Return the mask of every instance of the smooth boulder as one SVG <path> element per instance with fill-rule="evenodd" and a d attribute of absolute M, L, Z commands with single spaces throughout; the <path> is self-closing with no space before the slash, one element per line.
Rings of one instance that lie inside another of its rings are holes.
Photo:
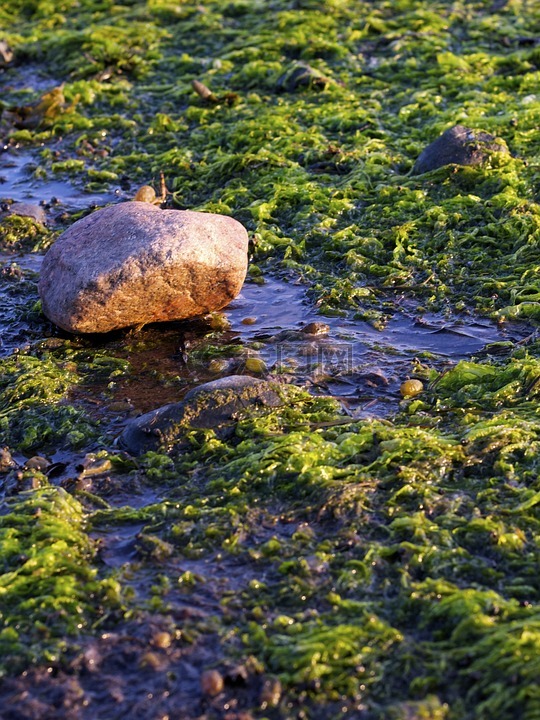
<path fill-rule="evenodd" d="M 227 305 L 241 290 L 247 271 L 248 234 L 240 223 L 227 216 L 190 211 L 166 210 L 145 202 L 127 202 L 98 210 L 73 224 L 53 245 L 44 258 L 38 287 L 44 314 L 57 325 L 72 333 L 100 333 L 141 324 L 186 319 L 217 310 Z"/>
<path fill-rule="evenodd" d="M 508 154 L 507 146 L 490 134 L 485 132 L 471 129 L 461 125 L 456 125 L 446 131 L 427 147 L 423 151 L 418 158 L 413 169 L 413 174 L 422 174 L 450 164 L 469 166 L 479 165 L 486 161 L 492 152 L 500 152 Z"/>
<path fill-rule="evenodd" d="M 225 437 L 235 427 L 236 423 L 241 417 L 258 408 L 276 407 L 283 403 L 276 384 L 247 376 L 236 375 L 226 377 L 200 385 L 187 393 L 181 402 L 166 405 L 129 421 L 119 440 L 120 445 L 133 455 L 137 455 L 150 451 L 175 449 L 179 451 L 183 449 L 182 440 L 190 429 L 214 429 L 220 437 Z"/>

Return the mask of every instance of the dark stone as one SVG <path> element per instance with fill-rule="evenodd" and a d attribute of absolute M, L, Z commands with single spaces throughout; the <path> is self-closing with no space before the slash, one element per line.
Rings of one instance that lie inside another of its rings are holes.
<path fill-rule="evenodd" d="M 131 453 L 136 455 L 161 449 L 170 450 L 173 446 L 178 450 L 182 450 L 182 438 L 189 429 L 215 429 L 219 437 L 225 437 L 235 426 L 237 421 L 251 409 L 259 407 L 276 407 L 282 402 L 276 385 L 268 382 L 247 376 L 230 376 L 201 385 L 188 392 L 183 401 L 166 405 L 130 421 L 120 437 L 120 444 Z"/>
<path fill-rule="evenodd" d="M 422 174 L 447 165 L 453 164 L 467 166 L 481 165 L 493 152 L 501 152 L 508 153 L 508 149 L 505 144 L 497 141 L 495 137 L 485 132 L 474 130 L 460 125 L 456 125 L 445 132 L 427 147 L 418 158 L 413 169 L 413 174 Z"/>

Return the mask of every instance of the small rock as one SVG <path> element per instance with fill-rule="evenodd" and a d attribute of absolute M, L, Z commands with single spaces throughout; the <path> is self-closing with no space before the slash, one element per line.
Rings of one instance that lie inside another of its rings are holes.
<path fill-rule="evenodd" d="M 44 472 L 51 464 L 47 459 L 41 456 L 34 456 L 27 460 L 24 465 L 24 469 L 31 470 L 36 470 L 42 472 Z"/>
<path fill-rule="evenodd" d="M 413 169 L 413 174 L 422 174 L 446 165 L 453 164 L 468 166 L 480 165 L 494 152 L 500 152 L 508 154 L 507 146 L 496 140 L 494 136 L 482 131 L 474 130 L 457 124 L 443 133 L 421 153 L 416 162 Z"/>
<path fill-rule="evenodd" d="M 168 663 L 167 658 L 162 655 L 152 651 L 145 651 L 142 655 L 139 661 L 139 668 L 147 668 L 151 669 L 155 671 L 160 671 L 164 670 Z"/>
<path fill-rule="evenodd" d="M 40 350 L 53 350 L 62 347 L 66 344 L 66 340 L 60 338 L 56 338 L 52 337 L 44 340 L 39 343 Z"/>
<path fill-rule="evenodd" d="M 139 188 L 133 200 L 139 202 L 144 202 L 152 204 L 156 201 L 156 192 L 150 185 L 144 185 Z"/>
<path fill-rule="evenodd" d="M 209 696 L 213 697 L 221 693 L 224 688 L 224 679 L 220 672 L 216 670 L 205 670 L 201 676 L 201 689 L 203 694 Z"/>
<path fill-rule="evenodd" d="M 113 468 L 112 463 L 108 457 L 98 458 L 93 453 L 89 453 L 77 467 L 79 474 L 78 478 L 86 478 L 104 474 L 108 472 Z"/>
<path fill-rule="evenodd" d="M 170 633 L 165 631 L 158 631 L 153 635 L 152 640 L 153 645 L 161 649 L 166 649 L 170 647 L 172 643 L 172 637 Z"/>
<path fill-rule="evenodd" d="M 0 450 L 0 473 L 6 473 L 18 466 L 13 459 L 9 450 L 7 447 L 2 447 Z"/>
<path fill-rule="evenodd" d="M 15 202 L 8 207 L 8 214 L 30 218 L 36 222 L 42 224 L 46 224 L 46 214 L 44 210 L 41 206 L 35 204 L 23 202 Z"/>
<path fill-rule="evenodd" d="M 234 375 L 208 382 L 190 390 L 185 396 L 184 402 L 194 404 L 190 401 L 202 402 L 203 407 L 198 410 L 198 421 L 205 423 L 215 418 L 215 413 L 211 413 L 211 418 L 205 414 L 209 405 L 214 403 L 222 408 L 223 413 L 228 414 L 233 410 L 229 407 L 229 403 L 236 406 L 234 412 L 252 406 L 260 405 L 274 407 L 281 404 L 281 399 L 277 392 L 277 385 L 248 376 Z M 211 427 L 205 424 L 199 427 Z"/>
<path fill-rule="evenodd" d="M 216 312 L 218 313 L 213 313 L 206 319 L 210 328 L 215 331 L 220 332 L 225 332 L 231 329 L 231 324 L 226 315 L 223 313 Z"/>
<path fill-rule="evenodd" d="M 305 326 L 301 330 L 304 334 L 316 336 L 328 335 L 330 331 L 330 327 L 328 324 L 321 322 L 315 321 L 309 323 Z"/>
<path fill-rule="evenodd" d="M 164 210 L 145 202 L 127 202 L 101 209 L 73 224 L 55 243 L 44 258 L 39 285 L 44 314 L 61 328 L 76 333 L 99 333 L 140 324 L 186 319 L 217 310 L 225 306 L 240 292 L 247 270 L 248 235 L 244 227 L 232 218 L 226 216 L 188 211 Z"/>
<path fill-rule="evenodd" d="M 312 88 L 323 89 L 330 83 L 330 79 L 309 65 L 304 63 L 296 63 L 277 79 L 277 90 L 291 92 L 303 88 Z"/>
<path fill-rule="evenodd" d="M 216 358 L 211 360 L 208 366 L 209 372 L 213 374 L 219 374 L 227 371 L 231 367 L 231 363 L 229 360 L 222 358 Z"/>
<path fill-rule="evenodd" d="M 5 67 L 11 63 L 13 59 L 13 51 L 5 40 L 0 40 L 0 67 Z"/>
<path fill-rule="evenodd" d="M 254 357 L 250 357 L 245 360 L 244 366 L 246 371 L 257 374 L 261 374 L 266 372 L 267 368 L 266 364 L 262 359 Z"/>
<path fill-rule="evenodd" d="M 389 385 L 389 381 L 386 375 L 380 370 L 375 369 L 375 370 L 358 373 L 359 374 L 355 377 L 355 381 L 363 383 L 372 388 L 379 387 L 384 387 Z"/>
<path fill-rule="evenodd" d="M 275 407 L 281 404 L 281 399 L 274 384 L 248 376 L 235 375 L 222 378 L 204 384 L 188 392 L 182 402 L 169 404 L 131 420 L 120 437 L 120 444 L 132 454 L 140 454 L 161 448 L 169 448 L 180 443 L 186 431 L 193 428 L 211 428 L 224 435 L 249 408 L 260 407 Z"/>
<path fill-rule="evenodd" d="M 413 397 L 423 392 L 424 388 L 423 384 L 420 380 L 414 379 L 410 379 L 402 383 L 400 387 L 400 391 L 401 395 L 405 398 Z"/>

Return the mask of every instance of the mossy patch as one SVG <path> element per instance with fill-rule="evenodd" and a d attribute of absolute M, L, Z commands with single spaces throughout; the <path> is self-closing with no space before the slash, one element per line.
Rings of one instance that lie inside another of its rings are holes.
<path fill-rule="evenodd" d="M 0 219 L 0 249 L 4 251 L 33 252 L 46 250 L 51 245 L 57 235 L 43 225 L 29 218 L 13 215 Z"/>
<path fill-rule="evenodd" d="M 68 402 L 69 393 L 90 374 L 94 383 L 123 375 L 127 368 L 127 362 L 106 356 L 74 350 L 67 344 L 53 351 L 35 352 L 31 354 L 20 353 L 0 360 L 0 427 L 4 442 L 24 451 L 56 447 L 66 444 L 72 447 L 81 447 L 98 437 L 97 421 L 89 416 L 83 397 L 75 406 Z"/>
<path fill-rule="evenodd" d="M 91 564 L 96 548 L 85 532 L 83 507 L 62 489 L 46 487 L 41 490 L 28 493 L 10 501 L 0 519 L 0 596 L 2 600 L 0 619 L 1 674 L 27 668 L 28 664 L 43 660 L 44 654 L 48 662 L 55 662 L 66 647 L 66 633 L 73 637 L 88 631 L 90 625 L 104 615 L 104 602 L 108 612 L 120 601 L 118 585 L 112 579 L 100 580 Z"/>

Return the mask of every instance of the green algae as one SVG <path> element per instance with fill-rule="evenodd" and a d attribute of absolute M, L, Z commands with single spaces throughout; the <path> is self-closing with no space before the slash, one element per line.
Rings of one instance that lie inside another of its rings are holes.
<path fill-rule="evenodd" d="M 40 223 L 36 222 L 29 218 L 13 215 L 0 220 L 0 249 L 4 251 L 33 252 L 46 250 L 51 245 L 55 238 L 55 234 Z"/>
<path fill-rule="evenodd" d="M 75 387 L 91 376 L 93 383 L 103 383 L 104 379 L 113 381 L 127 371 L 128 363 L 106 355 L 71 349 L 68 342 L 65 347 L 61 344 L 57 350 L 40 352 L 39 345 L 37 351 L 16 354 L 0 360 L 0 428 L 3 442 L 24 451 L 40 448 L 50 448 L 64 444 L 77 448 L 98 437 L 97 422 L 90 417 L 84 403 L 70 404 L 67 399 Z"/>
<path fill-rule="evenodd" d="M 2 361 L 2 373 L 0 383 L 2 394 L 2 403 L 0 407 L 0 425 L 4 441 L 23 449 L 27 449 L 44 446 L 65 437 L 79 443 L 85 436 L 85 432 L 80 436 L 80 426 L 84 421 L 81 413 L 69 406 L 62 406 L 57 403 L 63 399 L 77 378 L 72 366 L 57 362 L 52 358 L 41 358 L 25 355 L 20 355 Z"/>
<path fill-rule="evenodd" d="M 503 407 L 495 419 L 508 435 L 498 444 L 477 442 L 484 435 L 485 420 L 456 432 L 438 432 L 374 421 L 331 426 L 336 407 L 327 401 L 302 395 L 287 409 L 240 421 L 235 438 L 220 441 L 207 431 L 193 436 L 194 449 L 166 476 L 177 485 L 170 502 L 146 510 L 155 517 L 141 536 L 142 555 L 153 559 L 202 558 L 214 552 L 231 554 L 265 576 L 265 582 L 246 581 L 241 605 L 254 620 L 241 637 L 269 673 L 278 673 L 287 690 L 303 689 L 313 701 L 324 704 L 343 696 L 350 702 L 386 703 L 434 692 L 456 717 L 467 717 L 472 708 L 486 719 L 497 702 L 509 718 L 511 702 L 518 703 L 525 717 L 534 717 L 536 699 L 529 691 L 534 671 L 526 660 L 517 663 L 509 688 L 493 681 L 473 682 L 470 675 L 492 657 L 499 668 L 518 657 L 520 644 L 534 647 L 534 598 L 538 591 L 534 559 L 538 553 L 536 469 L 538 436 L 532 424 L 516 423 L 515 416 L 529 411 L 527 399 L 508 418 Z M 446 404 L 471 378 L 471 365 L 454 369 L 442 377 Z M 261 535 L 258 529 L 263 518 L 276 528 L 273 540 Z M 282 522 L 299 527 L 293 534 L 281 532 L 274 516 L 277 508 Z M 235 602 L 223 597 L 230 617 Z M 444 658 L 446 672 L 441 676 L 437 658 Z M 495 375 L 478 369 L 475 378 Z M 416 638 L 421 636 L 422 660 Z"/>
<path fill-rule="evenodd" d="M 539 51 L 532 41 L 540 32 L 538 9 L 514 0 L 495 13 L 490 3 L 400 1 L 196 2 L 13 2 L 0 13 L 22 74 L 37 61 L 54 83 L 63 82 L 67 107 L 34 130 L 13 128 L 5 111 L 0 119 L 13 144 L 57 143 L 40 150 L 40 172 L 71 176 L 103 189 L 123 177 L 138 185 L 165 174 L 174 206 L 231 214 L 246 224 L 253 238 L 253 257 L 261 268 L 282 268 L 310 283 L 311 298 L 328 314 L 350 311 L 383 327 L 393 292 L 419 299 L 425 308 L 476 309 L 499 319 L 539 317 L 538 259 Z M 194 571 L 180 571 L 183 561 L 220 557 L 243 563 L 247 576 L 221 602 L 220 635 L 230 658 L 253 654 L 265 671 L 280 675 L 286 694 L 276 713 L 340 714 L 332 702 L 374 718 L 536 718 L 540 710 L 538 693 L 539 421 L 539 347 L 535 341 L 463 363 L 440 375 L 427 365 L 416 368 L 428 387 L 420 398 L 402 401 L 398 415 L 388 421 L 343 418 L 334 402 L 292 390 L 289 406 L 241 418 L 230 438 L 217 437 L 212 430 L 192 430 L 187 453 L 179 458 L 150 453 L 125 471 L 164 491 L 165 501 L 142 508 L 87 508 L 90 526 L 112 530 L 130 523 L 143 523 L 136 550 L 145 573 L 155 575 L 155 612 L 167 612 L 172 586 L 192 598 L 204 583 Z M 85 356 L 59 352 L 14 356 L 2 361 L 2 440 L 26 450 L 71 440 L 88 442 L 88 421 L 67 399 L 82 377 L 110 378 L 114 361 L 100 366 L 92 349 Z M 418 177 L 410 172 L 423 147 L 457 122 L 503 138 L 512 155 L 494 154 L 480 167 L 447 166 Z M 69 647 L 77 636 L 77 620 L 95 617 L 80 600 L 73 567 L 57 566 L 67 585 L 43 591 L 62 612 L 55 634 L 32 643 L 32 658 L 57 657 L 58 637 Z M 76 500 L 67 500 L 76 521 L 68 544 L 84 557 L 82 584 L 93 584 L 97 567 Z M 6 106 L 38 101 L 43 92 L 30 85 L 24 90 L 11 89 Z M 292 73 L 306 65 L 329 82 L 290 83 Z M 207 103 L 192 90 L 193 78 L 206 83 L 221 102 Z M 196 363 L 237 349 L 210 345 L 196 350 Z M 137 614 L 148 600 L 133 591 L 128 612 Z M 30 228 L 15 231 L 14 240 L 33 247 Z M 13 618 L 27 597 L 14 585 Z M 11 652 L 21 640 L 9 628 L 2 632 Z M 127 570 L 120 578 L 125 590 L 133 583 Z M 15 503 L 38 503 L 39 492 Z M 38 633 L 26 617 L 23 632 Z M 23 510 L 12 505 L 5 522 Z M 114 593 L 103 604 L 116 608 Z"/>
<path fill-rule="evenodd" d="M 96 549 L 85 531 L 83 507 L 62 489 L 47 487 L 41 490 L 27 493 L 9 501 L 0 520 L 0 593 L 2 608 L 0 616 L 0 646 L 2 651 L 1 674 L 24 669 L 28 663 L 43 661 L 44 655 L 48 662 L 55 662 L 66 647 L 66 634 L 76 636 L 84 632 L 103 615 L 106 604 L 108 613 L 119 601 L 119 587 L 112 579 L 100 580 L 91 564 Z"/>

